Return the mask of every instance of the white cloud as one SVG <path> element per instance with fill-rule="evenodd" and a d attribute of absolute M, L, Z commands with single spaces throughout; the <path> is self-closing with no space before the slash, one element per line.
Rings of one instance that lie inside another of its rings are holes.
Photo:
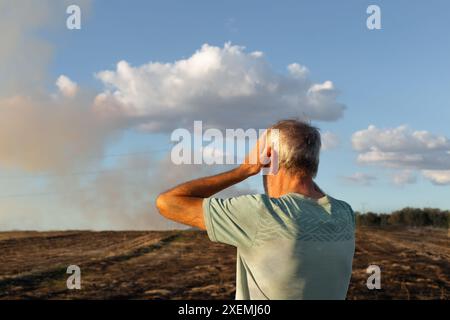
<path fill-rule="evenodd" d="M 244 48 L 227 43 L 223 48 L 205 44 L 189 58 L 176 61 L 172 63 L 151 62 L 147 64 L 135 67 L 124 61 L 118 62 L 116 70 L 108 70 L 97 73 L 97 77 L 104 83 L 105 89 L 96 99 L 97 112 L 115 112 L 133 118 L 149 131 L 166 131 L 191 124 L 195 120 L 203 120 L 210 126 L 225 128 L 241 127 L 245 128 L 266 126 L 281 118 L 290 117 L 305 117 L 312 120 L 334 121 L 341 117 L 345 107 L 336 101 L 337 93 L 332 81 L 326 81 L 322 84 L 313 83 L 307 76 L 307 68 L 297 64 L 288 65 L 288 74 L 277 73 L 273 70 L 261 52 L 247 53 Z"/>
<path fill-rule="evenodd" d="M 414 131 L 405 126 L 401 126 L 393 129 L 380 129 L 372 125 L 367 129 L 359 131 L 353 134 L 352 139 L 353 149 L 359 152 L 358 158 L 358 162 L 364 164 L 376 164 L 388 167 L 416 169 L 444 169 L 450 167 L 450 140 L 443 136 L 438 136 L 426 131 Z"/>
<path fill-rule="evenodd" d="M 335 148 L 339 146 L 340 142 L 339 138 L 336 134 L 329 132 L 325 132 L 321 135 L 322 143 L 322 150 L 330 150 Z"/>
<path fill-rule="evenodd" d="M 324 83 L 320 84 L 315 84 L 310 87 L 308 91 L 311 95 L 312 94 L 329 91 L 332 92 L 335 90 L 334 85 L 331 81 L 325 81 Z"/>
<path fill-rule="evenodd" d="M 408 184 L 412 184 L 416 183 L 417 179 L 417 177 L 415 173 L 411 170 L 402 170 L 402 171 L 395 173 L 392 178 L 393 183 L 398 186 L 403 186 Z"/>
<path fill-rule="evenodd" d="M 404 125 L 391 129 L 380 129 L 373 125 L 370 125 L 367 129 L 356 132 L 352 138 L 352 142 L 354 149 L 358 151 L 379 150 L 386 152 L 399 152 L 420 153 L 434 150 L 447 152 L 450 148 L 450 140 L 443 136 L 436 136 L 427 131 L 413 131 Z"/>
<path fill-rule="evenodd" d="M 56 85 L 61 93 L 65 96 L 68 97 L 74 97 L 77 93 L 78 89 L 78 85 L 65 75 L 60 75 L 56 81 Z"/>
<path fill-rule="evenodd" d="M 288 66 L 288 71 L 289 71 L 291 75 L 298 77 L 306 77 L 309 73 L 309 72 L 308 68 L 297 63 L 293 63 L 289 65 Z"/>
<path fill-rule="evenodd" d="M 422 173 L 424 177 L 430 180 L 433 184 L 438 185 L 450 185 L 450 170 L 423 170 Z"/>
<path fill-rule="evenodd" d="M 344 176 L 343 179 L 349 182 L 351 182 L 357 184 L 366 185 L 364 186 L 370 185 L 373 181 L 377 180 L 377 177 L 375 176 L 359 172 L 357 172 L 350 176 Z"/>
<path fill-rule="evenodd" d="M 450 167 L 450 139 L 444 136 L 433 134 L 427 131 L 414 131 L 406 126 L 401 126 L 391 129 L 381 129 L 371 125 L 366 129 L 354 133 L 352 137 L 352 143 L 354 150 L 359 152 L 357 160 L 360 164 L 373 164 L 385 167 L 412 171 L 424 170 L 428 173 L 423 176 L 433 182 L 442 181 L 442 170 L 448 170 Z M 396 174 L 399 175 L 393 180 L 398 182 L 405 181 L 412 184 L 413 178 L 409 177 L 404 172 Z"/>

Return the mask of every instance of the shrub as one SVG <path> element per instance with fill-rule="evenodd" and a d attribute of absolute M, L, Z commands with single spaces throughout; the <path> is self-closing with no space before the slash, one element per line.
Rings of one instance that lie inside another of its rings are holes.
<path fill-rule="evenodd" d="M 444 228 L 450 228 L 450 211 L 433 208 L 422 208 L 424 209 L 407 207 L 400 210 L 395 211 L 389 214 L 368 212 L 364 214 L 357 212 L 355 217 L 356 225 L 361 226 L 411 226 L 415 227 L 430 226 Z"/>

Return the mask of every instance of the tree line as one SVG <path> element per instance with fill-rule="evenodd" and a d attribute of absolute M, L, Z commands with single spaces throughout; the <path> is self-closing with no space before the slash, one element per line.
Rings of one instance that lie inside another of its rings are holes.
<path fill-rule="evenodd" d="M 400 210 L 395 211 L 389 214 L 369 212 L 363 214 L 359 212 L 355 212 L 356 224 L 358 226 L 408 226 L 415 227 L 430 226 L 442 228 L 450 228 L 450 210 L 442 210 L 434 208 L 415 208 L 407 207 Z"/>

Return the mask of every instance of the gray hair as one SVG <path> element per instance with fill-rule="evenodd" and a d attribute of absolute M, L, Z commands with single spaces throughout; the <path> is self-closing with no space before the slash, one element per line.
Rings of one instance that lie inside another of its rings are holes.
<path fill-rule="evenodd" d="M 321 146 L 321 138 L 319 129 L 305 122 L 293 119 L 287 120 L 280 120 L 269 129 L 277 129 L 279 136 L 279 148 L 278 153 L 279 167 L 285 169 L 293 174 L 301 175 L 303 177 L 315 177 L 318 171 Z"/>

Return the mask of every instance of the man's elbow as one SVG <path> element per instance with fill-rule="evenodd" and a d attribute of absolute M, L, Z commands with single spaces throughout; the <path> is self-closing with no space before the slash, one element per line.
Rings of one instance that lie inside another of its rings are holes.
<path fill-rule="evenodd" d="M 167 218 L 168 216 L 168 203 L 167 196 L 163 193 L 159 195 L 158 195 L 156 199 L 156 206 L 158 210 L 161 215 Z"/>

